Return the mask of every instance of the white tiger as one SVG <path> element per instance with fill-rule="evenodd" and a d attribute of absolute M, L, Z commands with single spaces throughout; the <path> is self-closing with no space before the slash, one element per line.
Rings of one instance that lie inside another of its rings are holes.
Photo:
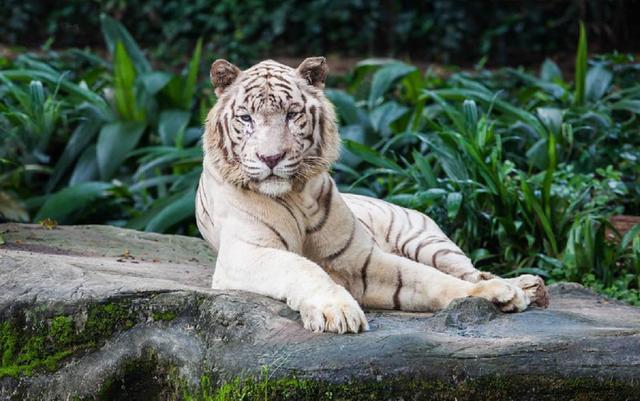
<path fill-rule="evenodd" d="M 415 311 L 435 311 L 445 307 L 456 298 L 476 296 L 488 299 L 505 312 L 524 311 L 531 302 L 546 307 L 548 299 L 544 283 L 539 277 L 527 275 L 506 281 L 475 269 L 471 262 L 428 216 L 372 198 L 340 193 L 327 170 L 339 155 L 339 140 L 334 109 L 322 92 L 328 68 L 324 57 L 305 59 L 296 70 L 268 59 L 244 71 L 225 60 L 216 60 L 209 73 L 219 99 L 208 115 L 204 137 L 204 164 L 196 200 L 197 223 L 202 236 L 219 252 L 212 284 L 213 289 L 233 289 L 250 291 L 286 301 L 291 308 L 300 312 L 304 327 L 310 330 L 341 333 L 367 331 L 368 323 L 361 307 Z"/>

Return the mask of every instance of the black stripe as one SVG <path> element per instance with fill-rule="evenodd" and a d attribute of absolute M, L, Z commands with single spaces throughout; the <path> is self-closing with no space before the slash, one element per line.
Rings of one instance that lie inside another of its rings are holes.
<path fill-rule="evenodd" d="M 390 238 L 389 237 L 394 223 L 395 217 L 393 210 L 389 210 L 391 211 L 391 219 L 388 226 L 386 233 L 385 240 L 388 244 L 390 240 Z"/>
<path fill-rule="evenodd" d="M 447 239 L 435 236 L 429 236 L 424 239 L 424 240 L 420 242 L 416 248 L 414 256 L 414 260 L 418 261 L 419 254 L 422 249 L 426 246 L 431 245 L 437 243 L 450 242 Z"/>
<path fill-rule="evenodd" d="M 287 250 L 289 250 L 289 246 L 287 242 L 283 236 L 269 223 L 260 218 L 260 217 L 253 214 L 236 206 L 237 209 L 257 220 L 273 232 L 278 238 Z"/>
<path fill-rule="evenodd" d="M 423 222 L 422 229 L 423 231 L 427 231 L 426 230 L 428 226 L 428 221 L 426 216 L 422 214 L 420 214 L 421 217 Z"/>
<path fill-rule="evenodd" d="M 398 282 L 396 290 L 393 296 L 393 309 L 397 310 L 401 310 L 400 293 L 401 289 L 403 285 L 402 277 L 402 273 L 399 267 L 397 273 L 397 278 Z"/>
<path fill-rule="evenodd" d="M 274 87 L 278 87 L 283 89 L 283 92 L 291 93 L 289 92 L 292 90 L 291 85 L 278 82 L 276 82 L 272 84 Z"/>
<path fill-rule="evenodd" d="M 312 119 L 311 124 L 311 134 L 312 136 L 315 132 L 316 124 L 316 117 L 315 113 L 316 109 L 315 105 L 311 105 L 313 106 L 310 106 L 309 110 L 311 114 Z"/>
<path fill-rule="evenodd" d="M 223 155 L 223 157 L 225 161 L 229 159 L 229 153 L 225 143 L 224 142 L 224 130 L 222 125 L 219 120 L 216 124 L 217 131 L 217 142 L 216 144 L 218 148 L 222 151 Z"/>
<path fill-rule="evenodd" d="M 331 260 L 333 260 L 341 256 L 350 246 L 352 242 L 355 235 L 356 228 L 356 224 L 354 220 L 353 222 L 353 227 L 349 238 L 345 244 L 342 248 L 326 257 L 326 259 Z"/>
<path fill-rule="evenodd" d="M 288 84 L 291 84 L 290 80 L 284 78 L 278 75 L 271 75 L 270 78 L 275 78 L 275 79 Z M 283 70 L 281 70 L 284 72 L 287 72 Z"/>
<path fill-rule="evenodd" d="M 204 194 L 203 196 L 201 188 L 198 192 L 198 196 L 197 197 L 201 208 L 204 213 L 207 217 L 209 222 L 210 222 L 213 228 L 214 225 L 213 221 L 211 218 L 208 212 L 205 202 L 203 202 L 203 200 Z M 199 214 L 198 217 L 199 219 Z"/>
<path fill-rule="evenodd" d="M 406 249 L 405 249 L 408 244 L 415 239 L 420 236 L 421 232 L 418 231 L 412 236 L 406 240 L 403 244 L 400 249 L 401 252 L 404 256 L 409 257 L 407 254 Z"/>
<path fill-rule="evenodd" d="M 455 250 L 445 249 L 441 249 L 437 251 L 432 255 L 432 266 L 437 268 L 436 260 L 439 255 L 440 257 L 440 254 L 446 255 L 447 254 L 455 254 L 464 256 L 464 253 Z"/>
<path fill-rule="evenodd" d="M 263 79 L 259 76 L 255 76 L 255 77 L 250 79 L 243 83 L 246 85 L 252 85 L 257 81 Z"/>
<path fill-rule="evenodd" d="M 362 295 L 363 297 L 368 287 L 367 278 L 368 268 L 373 250 L 373 246 L 372 246 L 369 253 L 366 258 L 363 265 L 360 270 L 361 278 L 361 279 L 363 283 L 363 291 Z"/>
<path fill-rule="evenodd" d="M 396 253 L 398 253 L 400 252 L 399 247 L 399 240 L 402 233 L 402 228 L 400 228 L 396 236 L 393 249 L 394 249 Z"/>
<path fill-rule="evenodd" d="M 325 120 L 324 113 L 321 112 L 319 116 L 319 142 L 318 146 L 323 149 L 324 145 L 325 125 Z"/>
<path fill-rule="evenodd" d="M 307 217 L 312 217 L 316 215 L 321 209 L 321 207 L 319 204 L 324 195 L 325 191 L 325 186 L 327 181 L 325 177 L 322 183 L 321 189 L 319 194 L 316 200 L 316 209 Z"/>
<path fill-rule="evenodd" d="M 307 234 L 314 233 L 320 230 L 325 224 L 330 214 L 331 210 L 331 204 L 333 192 L 333 187 L 332 183 L 329 183 L 329 188 L 324 198 L 323 202 L 324 210 L 325 210 L 324 214 L 320 220 L 315 226 L 307 228 L 306 231 Z"/>
<path fill-rule="evenodd" d="M 371 228 L 364 220 L 359 217 L 356 218 L 367 228 L 367 229 L 372 235 L 373 233 L 373 232 Z"/>
<path fill-rule="evenodd" d="M 278 198 L 277 200 L 276 198 L 276 202 L 286 209 L 293 219 L 295 221 L 296 227 L 300 235 L 302 236 L 302 230 L 300 227 L 299 222 L 293 211 L 289 205 L 282 199 Z"/>
<path fill-rule="evenodd" d="M 403 212 L 404 212 L 407 219 L 408 224 L 409 226 L 409 230 L 406 231 L 410 231 L 413 227 L 413 226 L 408 210 L 404 208 L 402 208 Z"/>

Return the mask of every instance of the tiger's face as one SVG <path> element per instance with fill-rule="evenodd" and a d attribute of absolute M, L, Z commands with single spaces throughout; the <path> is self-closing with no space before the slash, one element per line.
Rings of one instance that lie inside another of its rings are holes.
<path fill-rule="evenodd" d="M 225 181 L 271 196 L 280 196 L 303 186 L 307 179 L 327 170 L 339 154 L 339 138 L 335 122 L 335 112 L 322 91 L 327 71 L 325 58 L 317 57 L 306 59 L 296 70 L 268 59 L 242 72 L 225 60 L 217 60 L 211 67 L 211 78 L 219 100 L 209 113 L 204 140 L 205 152 L 210 160 L 215 163 Z"/>

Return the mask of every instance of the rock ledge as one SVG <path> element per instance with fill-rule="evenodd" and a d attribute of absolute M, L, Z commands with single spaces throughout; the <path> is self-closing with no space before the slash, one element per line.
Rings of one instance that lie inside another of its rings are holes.
<path fill-rule="evenodd" d="M 549 310 L 533 308 L 521 314 L 502 314 L 483 299 L 460 299 L 438 314 L 368 311 L 371 331 L 357 335 L 311 334 L 301 327 L 298 315 L 282 303 L 250 293 L 213 291 L 208 288 L 216 257 L 203 241 L 193 238 L 145 233 L 105 226 L 65 226 L 50 230 L 34 225 L 1 224 L 0 233 L 6 242 L 0 248 L 0 400 L 64 400 L 73 399 L 154 400 L 179 399 L 190 392 L 200 396 L 204 385 L 213 393 L 217 384 L 235 380 L 233 390 L 249 399 L 259 399 L 256 391 L 265 391 L 274 399 L 394 399 L 471 399 L 566 400 L 637 399 L 640 389 L 640 309 L 598 296 L 577 284 L 553 285 Z"/>

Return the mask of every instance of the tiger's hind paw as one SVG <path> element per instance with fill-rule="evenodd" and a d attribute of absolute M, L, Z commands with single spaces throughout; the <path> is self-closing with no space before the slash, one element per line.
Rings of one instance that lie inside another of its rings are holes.
<path fill-rule="evenodd" d="M 522 289 L 529 298 L 532 304 L 543 308 L 547 308 L 549 304 L 549 297 L 547 289 L 543 280 L 541 277 L 529 274 L 525 274 L 520 276 L 505 280 Z"/>
<path fill-rule="evenodd" d="M 481 281 L 474 284 L 468 295 L 485 298 L 493 303 L 503 312 L 520 312 L 525 310 L 530 303 L 529 298 L 522 289 L 501 279 L 489 279 L 491 280 Z"/>

